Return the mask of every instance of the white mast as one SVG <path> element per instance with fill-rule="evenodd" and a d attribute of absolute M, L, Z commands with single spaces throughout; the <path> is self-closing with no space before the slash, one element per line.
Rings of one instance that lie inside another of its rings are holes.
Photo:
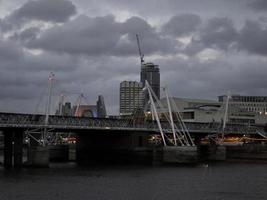
<path fill-rule="evenodd" d="M 174 145 L 177 146 L 177 142 L 176 139 L 177 141 L 176 134 L 174 124 L 173 119 L 171 107 L 169 99 L 168 93 L 166 88 L 163 88 L 163 89 L 165 92 L 167 102 L 169 114 L 170 119 L 171 123 L 171 126 L 173 134 L 174 141 Z"/>
<path fill-rule="evenodd" d="M 145 85 L 146 89 L 147 88 L 149 95 L 150 100 L 152 107 L 152 109 L 154 114 L 159 128 L 163 143 L 164 146 L 166 146 L 166 142 L 165 139 L 161 125 L 160 121 L 156 108 L 151 92 L 151 89 L 148 82 L 146 80 Z"/>
<path fill-rule="evenodd" d="M 229 104 L 230 92 L 228 92 L 226 101 L 226 105 L 225 110 L 223 122 L 222 135 L 222 139 L 224 139 L 224 133 L 226 125 L 227 118 L 228 114 L 228 108 Z"/>
<path fill-rule="evenodd" d="M 75 117 L 79 117 L 78 116 L 79 107 L 80 107 L 83 96 L 83 94 L 80 94 L 78 98 L 78 101 L 74 115 Z"/>
<path fill-rule="evenodd" d="M 55 75 L 51 72 L 49 76 L 48 83 L 49 84 L 48 91 L 48 97 L 46 109 L 45 116 L 45 126 L 42 138 L 43 144 L 43 146 L 45 146 L 45 142 L 47 133 L 47 128 L 50 112 L 51 103 L 52 89 L 54 77 Z"/>
<path fill-rule="evenodd" d="M 59 109 L 59 115 L 62 116 L 63 112 L 64 96 L 64 95 L 62 92 L 60 96 Z"/>

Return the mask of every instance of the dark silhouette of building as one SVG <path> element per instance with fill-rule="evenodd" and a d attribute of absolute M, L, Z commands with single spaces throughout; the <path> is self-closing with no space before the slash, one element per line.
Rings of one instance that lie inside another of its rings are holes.
<path fill-rule="evenodd" d="M 101 118 L 105 118 L 107 114 L 106 113 L 106 109 L 104 99 L 105 98 L 101 95 L 98 96 L 97 105 L 97 116 Z"/>
<path fill-rule="evenodd" d="M 149 84 L 157 97 L 158 98 L 160 99 L 160 73 L 159 66 L 152 63 L 143 63 L 141 66 L 140 80 L 143 85 L 144 88 L 145 84 L 145 81 L 148 81 Z M 146 105 L 148 103 L 149 99 L 149 97 L 147 93 L 144 98 L 144 105 Z"/>
<path fill-rule="evenodd" d="M 56 115 L 65 116 L 71 116 L 73 115 L 72 111 L 72 107 L 70 102 L 66 102 L 65 104 L 61 102 L 59 103 L 59 107 L 56 111 Z"/>
<path fill-rule="evenodd" d="M 105 118 L 107 114 L 106 113 L 106 109 L 104 101 L 104 97 L 100 95 L 97 100 L 96 104 L 92 105 L 85 104 L 77 106 L 78 105 L 73 106 L 72 107 L 70 102 L 66 102 L 65 105 L 62 101 L 60 102 L 59 103 L 59 107 L 56 111 L 56 115 L 64 116 L 68 116 L 87 117 L 94 117 Z"/>

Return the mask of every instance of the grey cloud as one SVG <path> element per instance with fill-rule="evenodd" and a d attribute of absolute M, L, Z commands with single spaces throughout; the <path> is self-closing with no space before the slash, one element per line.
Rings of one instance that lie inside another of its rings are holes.
<path fill-rule="evenodd" d="M 70 16 L 74 15 L 76 12 L 76 8 L 71 1 L 67 0 L 38 0 L 36 1 L 30 1 L 26 2 L 23 6 L 13 12 L 9 17 L 10 19 L 15 20 L 25 20 L 23 19 L 32 20 L 50 21 L 53 22 L 64 22 L 68 20 Z"/>
<path fill-rule="evenodd" d="M 142 19 L 137 17 L 133 17 L 122 23 L 116 22 L 113 16 L 97 17 L 93 18 L 82 15 L 69 22 L 59 26 L 56 26 L 42 33 L 38 39 L 28 42 L 28 47 L 33 48 L 65 53 L 75 54 L 96 55 L 128 55 L 137 54 L 137 48 L 135 34 L 140 33 L 145 53 L 150 54 L 153 52 L 169 53 L 174 51 L 174 45 L 172 40 L 163 37 L 158 34 L 155 29 L 150 26 L 147 22 Z"/>
<path fill-rule="evenodd" d="M 266 11 L 267 9 L 267 1 L 265 0 L 251 0 L 247 3 L 248 5 L 248 6 L 257 11 Z"/>
<path fill-rule="evenodd" d="M 234 50 L 245 51 L 251 54 L 266 56 L 267 54 L 267 29 L 265 25 L 259 21 L 251 20 L 247 20 L 241 30 L 237 30 L 234 26 L 231 20 L 226 18 L 213 18 L 208 21 L 206 25 L 201 28 L 194 36 L 190 44 L 185 48 L 183 52 L 189 55 L 194 55 L 199 52 L 206 48 L 217 48 L 225 51 Z"/>
<path fill-rule="evenodd" d="M 71 1 L 67 0 L 36 0 L 34 1 L 30 0 L 23 4 L 22 6 L 15 10 L 9 15 L 2 19 L 0 23 L 2 31 L 8 31 L 18 27 L 20 28 L 23 24 L 33 21 L 38 20 L 36 21 L 53 22 L 58 23 L 62 22 L 66 22 L 69 18 L 75 14 L 76 14 L 76 8 Z"/>
<path fill-rule="evenodd" d="M 239 34 L 235 27 L 234 27 L 233 23 L 230 19 L 226 18 L 219 18 L 215 17 L 217 18 L 212 18 L 203 23 L 201 27 L 195 31 L 192 38 L 191 37 L 191 42 L 181 51 L 184 53 L 191 56 L 196 54 L 205 49 L 205 48 L 209 48 L 220 49 L 225 51 L 236 48 L 239 38 Z"/>
<path fill-rule="evenodd" d="M 199 38 L 195 38 L 195 41 L 203 43 L 210 47 L 214 47 L 212 46 L 218 47 L 222 49 L 226 49 L 229 48 L 229 44 L 230 45 L 237 40 L 238 34 L 231 20 L 227 18 L 213 18 L 209 20 L 208 20 L 207 24 L 200 30 Z"/>
<path fill-rule="evenodd" d="M 165 32 L 168 34 L 175 36 L 185 36 L 197 30 L 197 26 L 199 26 L 201 22 L 201 18 L 197 15 L 193 14 L 183 14 L 172 17 L 162 28 L 164 33 Z"/>
<path fill-rule="evenodd" d="M 24 50 L 20 43 L 15 42 L 7 40 L 5 41 L 1 40 L 0 43 L 0 66 L 1 70 L 0 77 L 0 85 L 3 87 L 29 85 L 33 84 L 38 85 L 40 82 L 40 78 L 39 74 L 47 74 L 51 71 L 55 71 L 67 72 L 72 71 L 77 69 L 79 65 L 79 61 L 75 57 L 67 55 L 60 55 L 52 54 L 48 52 L 44 52 L 37 55 L 32 54 Z"/>
<path fill-rule="evenodd" d="M 174 96 L 182 97 L 201 98 L 212 98 L 216 99 L 216 95 L 224 94 L 228 91 L 246 95 L 261 95 L 262 91 L 266 91 L 267 87 L 266 81 L 265 81 L 267 74 L 265 61 L 261 61 L 257 58 L 250 57 L 244 58 L 243 56 L 240 60 L 236 60 L 235 55 L 231 56 L 228 55 L 226 60 L 225 58 L 203 63 L 196 59 L 185 60 L 181 59 L 170 60 L 168 59 L 156 61 L 161 67 L 161 71 L 162 85 L 167 85 Z"/>
<path fill-rule="evenodd" d="M 127 38 L 121 37 L 116 47 L 115 51 L 119 55 L 132 55 L 137 54 L 137 47 L 136 34 L 138 34 L 142 51 L 145 55 L 149 55 L 153 53 L 157 53 L 164 54 L 169 53 L 171 54 L 176 52 L 176 45 L 180 44 L 173 39 L 166 37 L 158 32 L 157 32 L 155 28 L 151 26 L 148 22 L 143 19 L 139 17 L 132 17 L 121 24 L 123 34 L 126 34 Z"/>
<path fill-rule="evenodd" d="M 18 60 L 23 56 L 23 52 L 21 47 L 17 46 L 16 42 L 3 40 L 0 39 L 0 67 L 5 62 L 17 61 Z"/>
<path fill-rule="evenodd" d="M 90 54 L 94 55 L 103 54 L 107 54 L 116 44 L 120 36 L 120 25 L 114 21 L 114 17 L 112 16 L 90 18 L 86 16 L 80 16 L 73 20 L 60 26 L 55 26 L 48 30 L 42 33 L 39 38 L 30 42 L 28 46 L 32 48 L 36 48 L 59 52 L 64 52 L 72 54 Z"/>
<path fill-rule="evenodd" d="M 246 50 L 251 53 L 256 54 L 263 55 L 267 55 L 267 28 L 263 28 L 258 22 L 254 21 L 248 20 L 240 32 L 239 44 L 239 48 L 242 49 Z"/>
<path fill-rule="evenodd" d="M 53 91 L 53 106 L 57 104 L 60 91 L 66 91 L 71 93 L 74 91 L 86 93 L 91 103 L 95 103 L 98 94 L 105 95 L 107 105 L 112 105 L 113 109 L 113 113 L 116 108 L 119 82 L 125 78 L 130 79 L 134 77 L 138 77 L 139 72 L 138 59 L 126 58 L 119 58 L 106 56 L 100 57 L 90 57 L 90 58 L 78 56 L 78 57 L 65 54 L 53 54 L 45 52 L 35 55 L 21 49 L 20 43 L 8 41 L 1 41 L 0 52 L 5 52 L 6 54 L 1 53 L 0 62 L 1 71 L 0 76 L 0 88 L 1 92 L 0 101 L 0 109 L 2 110 L 21 112 L 33 112 L 39 98 L 43 93 L 41 107 L 45 106 L 45 93 L 47 86 L 47 77 L 52 70 L 56 75 Z M 73 104 L 77 98 L 77 93 L 76 97 L 72 100 Z M 16 106 L 19 101 L 21 106 Z"/>
<path fill-rule="evenodd" d="M 148 24 L 148 22 L 143 19 L 139 17 L 133 16 L 135 17 L 132 17 L 125 22 L 124 21 L 124 26 L 122 28 L 123 32 L 130 32 L 135 33 L 136 31 L 140 31 L 140 34 L 144 35 L 145 34 L 151 35 L 153 34 L 155 30 Z"/>
<path fill-rule="evenodd" d="M 21 33 L 16 32 L 11 36 L 8 38 L 11 40 L 15 40 L 23 42 L 23 43 L 26 42 L 36 39 L 36 38 L 40 32 L 41 30 L 39 28 L 35 27 L 32 27 L 28 28 L 20 32 Z"/>

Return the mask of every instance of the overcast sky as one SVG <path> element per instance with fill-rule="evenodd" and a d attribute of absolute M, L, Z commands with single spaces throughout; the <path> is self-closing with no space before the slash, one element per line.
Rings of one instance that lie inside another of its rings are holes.
<path fill-rule="evenodd" d="M 153 62 L 160 66 L 161 76 L 161 85 L 168 87 L 173 96 L 180 97 L 214 99 L 228 91 L 235 94 L 250 95 L 267 95 L 267 0 L 261 0 L 122 0 L 7 0 L 0 0 L 0 111 L 15 112 L 35 112 L 36 108 L 41 113 L 45 103 L 48 74 L 54 71 L 55 77 L 53 93 L 53 108 L 55 109 L 60 93 L 64 91 L 66 100 L 75 103 L 79 93 L 83 93 L 86 97 L 85 103 L 94 104 L 99 94 L 103 94 L 109 114 L 119 114 L 119 83 L 124 80 L 134 80 L 139 81 L 140 65 L 135 35 L 139 34 L 141 38 L 141 46 L 146 62 Z"/>

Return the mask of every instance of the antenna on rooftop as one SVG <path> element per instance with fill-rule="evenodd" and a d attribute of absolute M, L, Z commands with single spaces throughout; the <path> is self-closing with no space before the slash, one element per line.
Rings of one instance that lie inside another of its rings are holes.
<path fill-rule="evenodd" d="M 136 34 L 137 43 L 138 47 L 139 53 L 141 64 L 141 66 L 144 62 L 144 54 L 142 54 L 140 46 L 140 43 L 138 34 Z"/>

